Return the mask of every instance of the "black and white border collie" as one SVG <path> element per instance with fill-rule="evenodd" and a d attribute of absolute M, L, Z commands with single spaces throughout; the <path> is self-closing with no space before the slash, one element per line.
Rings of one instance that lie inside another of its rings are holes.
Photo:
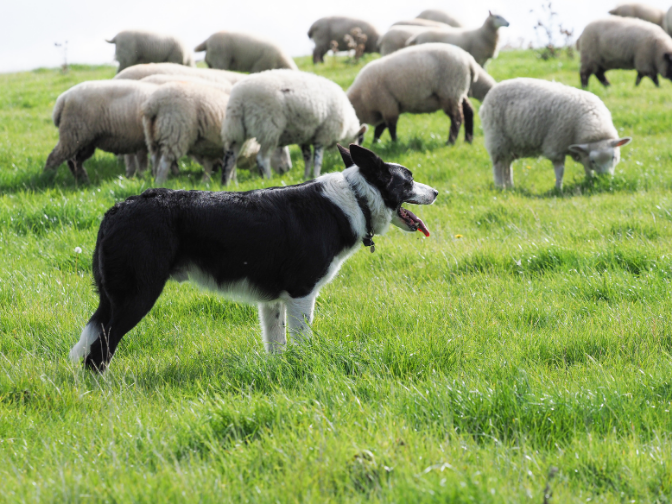
<path fill-rule="evenodd" d="M 315 300 L 320 288 L 335 276 L 343 262 L 358 249 L 360 241 L 373 248 L 373 235 L 385 233 L 391 223 L 406 231 L 429 233 L 424 223 L 411 212 L 402 207 L 403 203 L 428 205 L 434 202 L 438 193 L 435 189 L 414 181 L 411 172 L 401 165 L 385 162 L 368 149 L 351 143 L 350 150 L 338 146 L 346 166 L 344 171 L 325 175 L 304 184 L 241 192 L 216 192 L 151 189 L 117 204 L 107 212 L 101 224 L 93 257 L 93 274 L 101 302 L 70 353 L 71 360 L 101 372 L 107 367 L 120 341 L 152 308 L 170 277 L 179 281 L 190 279 L 234 299 L 258 304 L 265 349 L 270 352 L 282 351 L 286 344 L 286 320 L 293 340 L 300 341 L 310 336 Z"/>

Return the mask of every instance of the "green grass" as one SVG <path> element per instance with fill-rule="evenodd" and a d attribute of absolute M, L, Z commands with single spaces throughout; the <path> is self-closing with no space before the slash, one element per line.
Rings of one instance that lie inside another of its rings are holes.
<path fill-rule="evenodd" d="M 474 144 L 447 147 L 448 120 L 442 113 L 401 117 L 396 146 L 386 133 L 374 149 L 386 159 L 407 165 L 418 179 L 441 190 L 436 205 L 416 209 L 433 233 L 429 239 L 394 229 L 376 240 L 376 254 L 360 250 L 318 297 L 313 342 L 270 359 L 263 353 L 255 307 L 230 302 L 189 285 L 169 283 L 154 309 L 122 342 L 107 374 L 98 377 L 68 364 L 67 354 L 96 305 L 91 276 L 91 257 L 98 225 L 107 207 L 152 185 L 150 178 L 127 180 L 114 156 L 99 152 L 86 164 L 92 184 L 79 187 L 64 165 L 54 177 L 41 170 L 58 137 L 50 115 L 57 95 L 80 80 L 111 78 L 114 68 L 78 66 L 65 75 L 50 69 L 0 76 L 0 366 L 0 502 L 114 502 L 542 502 L 550 468 L 559 469 L 550 483 L 554 502 L 670 502 L 672 498 L 672 303 L 669 286 L 672 279 L 672 86 L 666 80 L 658 90 L 648 80 L 636 89 L 634 72 L 610 72 L 611 88 L 589 85 L 606 103 L 622 136 L 633 136 L 614 177 L 585 181 L 582 167 L 568 159 L 564 193 L 555 192 L 552 166 L 546 159 L 521 160 L 514 165 L 515 190 L 496 191 L 478 120 Z M 578 60 L 539 60 L 532 51 L 504 52 L 488 68 L 497 80 L 530 75 L 578 86 Z M 361 66 L 330 58 L 317 69 L 304 57 L 299 64 L 348 86 Z M 292 147 L 293 171 L 267 182 L 242 172 L 239 190 L 301 181 L 301 152 Z M 169 187 L 220 190 L 219 184 L 203 185 L 200 166 L 185 160 Z M 337 153 L 326 155 L 324 171 L 342 169 Z"/>

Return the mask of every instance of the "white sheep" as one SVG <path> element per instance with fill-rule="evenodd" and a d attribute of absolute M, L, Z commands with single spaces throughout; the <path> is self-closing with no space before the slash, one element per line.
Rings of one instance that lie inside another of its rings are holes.
<path fill-rule="evenodd" d="M 437 29 L 441 29 L 450 27 L 452 26 L 442 22 L 419 18 L 413 18 L 396 22 L 391 26 L 419 26 L 429 28 Z"/>
<path fill-rule="evenodd" d="M 495 186 L 504 188 L 513 186 L 512 161 L 522 158 L 544 156 L 553 163 L 556 179 L 556 189 L 562 190 L 565 158 L 569 154 L 575 161 L 583 163 L 587 177 L 594 173 L 612 173 L 620 159 L 620 147 L 630 142 L 631 138 L 620 138 L 613 124 L 610 112 L 601 100 L 592 93 L 558 83 L 528 78 L 517 78 L 496 84 L 486 96 L 480 109 L 480 115 L 485 137 L 485 146 L 492 160 Z"/>
<path fill-rule="evenodd" d="M 118 33 L 114 38 L 105 42 L 115 44 L 115 59 L 119 62 L 118 73 L 128 67 L 139 63 L 170 62 L 182 65 L 195 66 L 192 54 L 180 39 L 170 35 L 138 30 L 127 30 Z"/>
<path fill-rule="evenodd" d="M 630 3 L 626 4 L 622 4 L 608 12 L 610 14 L 623 17 L 638 18 L 658 25 L 662 27 L 665 15 L 665 11 L 649 5 L 638 3 Z"/>
<path fill-rule="evenodd" d="M 443 10 L 435 9 L 427 9 L 420 13 L 416 18 L 424 19 L 441 22 L 453 27 L 459 28 L 463 25 L 456 19 Z"/>
<path fill-rule="evenodd" d="M 223 150 L 221 130 L 229 98 L 230 89 L 211 82 L 194 80 L 180 80 L 163 84 L 150 95 L 142 106 L 142 121 L 148 148 L 152 157 L 156 183 L 161 184 L 166 180 L 169 172 L 177 170 L 177 162 L 181 157 L 189 155 L 196 159 L 204 168 L 204 180 L 209 180 L 214 170 L 221 165 Z M 272 166 L 282 174 L 291 168 L 291 160 L 287 150 L 274 155 Z M 258 149 L 254 152 L 254 143 L 245 150 L 247 156 L 256 156 Z"/>
<path fill-rule="evenodd" d="M 234 32 L 221 31 L 212 35 L 195 48 L 195 52 L 206 51 L 205 62 L 211 68 L 230 70 L 255 73 L 271 69 L 298 69 L 294 61 L 277 45 L 271 41 L 250 34 Z"/>
<path fill-rule="evenodd" d="M 490 13 L 483 24 L 479 29 L 453 28 L 446 28 L 439 30 L 429 30 L 416 34 L 407 41 L 407 45 L 413 45 L 436 42 L 455 44 L 471 54 L 479 65 L 484 66 L 488 59 L 497 57 L 497 46 L 499 38 L 499 28 L 509 26 L 509 22 L 505 20 L 502 16 Z"/>
<path fill-rule="evenodd" d="M 615 17 L 594 21 L 588 24 L 577 41 L 577 47 L 581 53 L 581 65 L 580 72 L 581 84 L 585 89 L 591 75 L 595 74 L 599 81 L 605 86 L 610 85 L 604 73 L 611 69 L 637 69 L 636 86 L 640 83 L 643 77 L 648 77 L 659 87 L 658 73 L 665 78 L 672 79 L 672 38 L 659 26 L 639 19 Z"/>
<path fill-rule="evenodd" d="M 246 74 L 225 70 L 200 68 L 196 68 L 170 63 L 151 63 L 147 64 L 140 64 L 127 68 L 115 75 L 114 79 L 122 79 L 139 80 L 152 75 L 185 75 L 216 82 L 229 81 L 232 85 L 248 76 Z"/>
<path fill-rule="evenodd" d="M 484 68 L 479 65 L 475 80 L 473 80 L 468 94 L 469 97 L 473 97 L 482 102 L 491 88 L 497 84 L 495 80 Z"/>
<path fill-rule="evenodd" d="M 273 70 L 250 76 L 234 86 L 231 93 L 222 130 L 222 139 L 225 151 L 222 183 L 228 184 L 234 173 L 235 162 L 242 145 L 248 138 L 255 137 L 261 147 L 258 159 L 262 174 L 268 178 L 271 176 L 269 162 L 271 152 L 279 146 L 298 144 L 301 148 L 305 164 L 304 178 L 310 178 L 311 158 L 310 146 L 315 147 L 312 159 L 314 176 L 319 177 L 324 149 L 333 146 L 338 142 L 345 143 L 357 139 L 361 142 L 367 126 L 360 127 L 356 114 L 343 90 L 335 83 L 323 77 L 308 73 L 285 70 Z"/>
<path fill-rule="evenodd" d="M 361 69 L 347 93 L 360 121 L 375 126 L 374 142 L 378 140 L 385 129 L 389 129 L 392 140 L 397 141 L 396 128 L 399 115 L 404 112 L 413 113 L 428 113 L 442 109 L 451 120 L 450 132 L 447 143 L 452 144 L 456 140 L 461 124 L 465 122 L 465 139 L 470 143 L 473 137 L 473 108 L 467 97 L 471 84 L 477 77 L 479 68 L 473 57 L 457 46 L 437 43 L 405 48 L 371 62 Z"/>
<path fill-rule="evenodd" d="M 192 82 L 206 84 L 220 89 L 228 94 L 232 88 L 232 84 L 227 79 L 217 80 L 213 79 L 213 80 L 204 79 L 198 76 L 188 75 L 166 74 L 154 74 L 140 79 L 140 82 L 145 82 L 153 84 L 161 85 L 174 82 Z"/>
<path fill-rule="evenodd" d="M 662 26 L 665 31 L 670 35 L 672 35 L 672 6 L 666 13 L 663 19 Z"/>
<path fill-rule="evenodd" d="M 377 52 L 379 33 L 373 25 L 366 21 L 350 17 L 336 16 L 331 16 L 318 19 L 311 26 L 308 32 L 308 37 L 314 41 L 315 45 L 313 53 L 313 63 L 324 62 L 324 56 L 331 48 L 331 42 L 335 40 L 338 44 L 338 50 L 343 51 L 350 49 L 345 39 L 345 35 L 352 35 L 352 29 L 359 28 L 363 34 L 367 36 L 364 53 L 370 53 Z"/>
<path fill-rule="evenodd" d="M 424 26 L 406 25 L 394 25 L 384 34 L 379 39 L 378 46 L 378 50 L 382 56 L 388 55 L 405 47 L 408 40 L 415 35 L 430 29 Z"/>
<path fill-rule="evenodd" d="M 143 171 L 147 165 L 147 151 L 141 117 L 141 107 L 144 101 L 157 89 L 157 85 L 127 80 L 100 80 L 80 83 L 60 95 L 56 102 L 53 113 L 53 121 L 59 130 L 59 139 L 57 144 L 49 155 L 44 170 L 54 170 L 66 160 L 75 178 L 88 182 L 88 176 L 82 164 L 93 155 L 96 148 L 119 155 L 137 155 L 137 163 L 127 163 L 127 176 L 133 175 L 136 169 Z"/>

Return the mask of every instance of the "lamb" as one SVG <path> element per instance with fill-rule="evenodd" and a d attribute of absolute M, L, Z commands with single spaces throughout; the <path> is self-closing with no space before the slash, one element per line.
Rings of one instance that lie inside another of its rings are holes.
<path fill-rule="evenodd" d="M 254 73 L 260 72 L 271 69 L 286 69 L 299 70 L 295 63 L 281 48 L 271 41 L 248 34 L 235 32 L 221 31 L 212 35 L 206 40 L 195 48 L 195 52 L 206 51 L 205 62 L 210 68 L 231 70 Z"/>
<path fill-rule="evenodd" d="M 406 42 L 413 36 L 417 34 L 428 30 L 429 28 L 423 26 L 405 25 L 393 25 L 386 33 L 380 37 L 379 42 L 378 50 L 382 56 L 390 54 L 406 47 Z"/>
<path fill-rule="evenodd" d="M 577 41 L 577 47 L 581 52 L 581 62 L 580 75 L 582 87 L 586 88 L 590 77 L 593 73 L 605 87 L 610 85 L 604 73 L 611 69 L 637 69 L 637 76 L 635 85 L 639 85 L 643 77 L 648 77 L 659 87 L 658 73 L 668 79 L 672 79 L 672 39 L 661 27 L 639 19 L 615 17 L 594 21 L 588 24 Z"/>
<path fill-rule="evenodd" d="M 118 73 L 128 67 L 139 63 L 170 62 L 193 67 L 195 64 L 191 53 L 186 47 L 183 42 L 174 36 L 146 31 L 132 30 L 126 30 L 118 33 L 114 38 L 105 42 L 115 44 L 115 59 L 119 62 Z"/>
<path fill-rule="evenodd" d="M 447 144 L 454 144 L 463 120 L 465 124 L 465 140 L 470 143 L 473 138 L 473 108 L 467 97 L 471 83 L 477 79 L 479 68 L 472 56 L 456 46 L 436 43 L 406 48 L 369 63 L 360 71 L 347 94 L 361 122 L 375 125 L 374 142 L 378 141 L 385 128 L 389 128 L 391 139 L 397 141 L 396 126 L 400 112 L 426 113 L 442 110 L 449 116 L 451 123 Z"/>
<path fill-rule="evenodd" d="M 335 83 L 323 77 L 308 73 L 285 70 L 273 70 L 250 76 L 233 87 L 222 128 L 222 139 L 225 151 L 222 178 L 222 184 L 228 184 L 232 177 L 236 159 L 245 140 L 254 136 L 260 145 L 258 160 L 262 174 L 270 178 L 269 156 L 276 147 L 294 144 L 300 145 L 305 163 L 304 178 L 309 179 L 311 164 L 311 145 L 315 148 L 312 160 L 314 177 L 320 176 L 324 148 L 334 146 L 337 142 L 346 143 L 357 139 L 360 145 L 367 127 L 359 124 L 354 110 L 343 90 Z"/>
<path fill-rule="evenodd" d="M 229 81 L 232 85 L 245 78 L 247 75 L 242 73 L 216 69 L 194 68 L 189 67 L 172 63 L 150 63 L 135 65 L 124 70 L 115 75 L 114 79 L 122 79 L 139 80 L 152 75 L 182 75 L 191 76 L 210 81 L 220 82 Z"/>
<path fill-rule="evenodd" d="M 66 161 L 75 178 L 88 183 L 88 176 L 82 164 L 93 155 L 96 148 L 119 155 L 137 155 L 137 163 L 128 161 L 132 158 L 127 157 L 127 176 L 132 176 L 136 170 L 143 172 L 147 165 L 147 149 L 142 125 L 141 112 L 142 103 L 158 88 L 153 84 L 124 80 L 100 80 L 80 83 L 60 95 L 56 102 L 53 113 L 53 120 L 59 131 L 58 143 L 48 157 L 44 170 L 54 170 Z"/>
<path fill-rule="evenodd" d="M 420 13 L 416 18 L 424 19 L 441 22 L 453 27 L 459 28 L 462 27 L 462 24 L 446 12 L 438 9 L 428 9 Z"/>
<path fill-rule="evenodd" d="M 639 3 L 631 3 L 627 4 L 622 4 L 608 12 L 611 14 L 617 16 L 635 18 L 641 19 L 658 25 L 662 27 L 665 15 L 665 11 L 652 6 Z"/>
<path fill-rule="evenodd" d="M 315 45 L 313 53 L 313 64 L 324 62 L 324 56 L 331 48 L 331 41 L 338 41 L 338 50 L 344 51 L 349 49 L 344 37 L 352 32 L 353 29 L 359 28 L 367 38 L 364 51 L 366 53 L 370 53 L 377 52 L 378 41 L 380 36 L 376 28 L 371 24 L 365 21 L 349 17 L 333 16 L 319 19 L 312 24 L 308 32 L 308 37 L 314 41 Z"/>
<path fill-rule="evenodd" d="M 475 59 L 478 64 L 484 67 L 488 59 L 497 57 L 497 45 L 499 38 L 498 31 L 500 27 L 508 27 L 510 23 L 501 16 L 490 13 L 488 17 L 480 28 L 476 29 L 467 29 L 447 28 L 440 30 L 429 30 L 416 34 L 407 41 L 407 46 L 435 42 L 439 42 L 457 45 L 471 54 Z"/>
<path fill-rule="evenodd" d="M 480 109 L 480 115 L 484 132 L 486 148 L 492 160 L 495 186 L 504 188 L 513 186 L 512 162 L 520 158 L 544 156 L 553 163 L 556 179 L 556 189 L 562 190 L 565 158 L 568 154 L 576 161 L 582 163 L 588 177 L 595 172 L 612 174 L 620 159 L 620 147 L 630 142 L 630 138 L 620 138 L 613 124 L 610 112 L 601 100 L 592 93 L 558 83 L 528 78 L 517 78 L 496 84 L 486 96 Z"/>
<path fill-rule="evenodd" d="M 166 180 L 170 170 L 176 171 L 178 159 L 189 154 L 205 167 L 204 180 L 209 180 L 214 169 L 220 165 L 223 149 L 221 130 L 229 98 L 229 89 L 204 81 L 192 81 L 176 81 L 164 84 L 151 94 L 142 107 L 142 121 L 146 139 L 152 158 L 155 174 L 155 182 L 160 185 Z M 287 151 L 274 156 L 276 163 L 274 168 L 283 173 L 291 167 L 291 160 Z M 245 151 L 248 156 L 256 154 L 253 145 Z"/>

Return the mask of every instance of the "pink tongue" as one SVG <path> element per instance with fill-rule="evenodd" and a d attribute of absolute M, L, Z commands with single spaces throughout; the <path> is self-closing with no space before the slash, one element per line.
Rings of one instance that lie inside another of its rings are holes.
<path fill-rule="evenodd" d="M 410 210 L 404 209 L 412 220 L 418 225 L 418 227 L 417 231 L 421 231 L 426 237 L 430 237 L 430 233 L 428 229 L 422 220 L 413 214 Z"/>

